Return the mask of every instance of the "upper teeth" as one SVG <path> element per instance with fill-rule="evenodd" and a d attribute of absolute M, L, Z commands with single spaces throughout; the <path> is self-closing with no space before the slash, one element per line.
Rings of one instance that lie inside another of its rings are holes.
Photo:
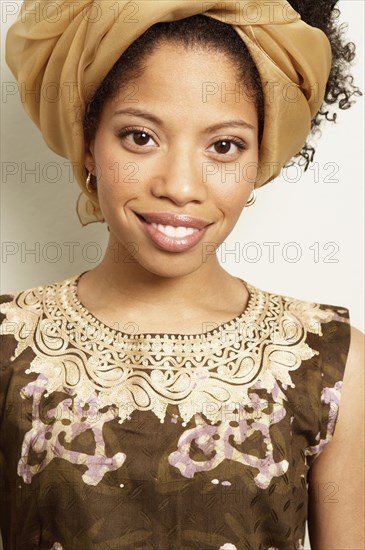
<path fill-rule="evenodd" d="M 160 224 L 153 223 L 150 225 L 152 225 L 161 232 L 170 237 L 180 238 L 185 237 L 194 233 L 198 231 L 198 229 L 194 228 L 187 227 L 181 226 L 175 227 L 167 225 L 167 226 Z"/>

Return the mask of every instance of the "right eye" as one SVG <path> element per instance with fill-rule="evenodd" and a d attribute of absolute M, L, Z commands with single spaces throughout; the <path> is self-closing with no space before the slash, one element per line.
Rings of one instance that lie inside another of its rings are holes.
<path fill-rule="evenodd" d="M 154 141 L 152 137 L 149 133 L 142 129 L 134 128 L 127 128 L 118 133 L 118 137 L 123 140 L 128 142 L 129 144 L 141 147 L 148 145 L 151 146 L 150 140 Z"/>

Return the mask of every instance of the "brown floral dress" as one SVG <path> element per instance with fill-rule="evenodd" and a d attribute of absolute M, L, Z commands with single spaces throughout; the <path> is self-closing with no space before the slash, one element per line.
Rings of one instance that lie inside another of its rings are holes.
<path fill-rule="evenodd" d="M 332 437 L 338 413 L 343 376 L 350 343 L 349 313 L 347 308 L 308 302 L 264 291 L 242 280 L 251 295 L 244 313 L 228 322 L 196 335 L 132 333 L 105 326 L 77 300 L 77 283 L 82 274 L 55 283 L 2 295 L 0 313 L 2 341 L 1 350 L 0 521 L 5 550 L 188 550 L 291 550 L 303 548 L 308 499 L 307 476 L 310 466 Z M 336 501 L 336 484 L 328 488 L 319 488 L 330 502 Z"/>

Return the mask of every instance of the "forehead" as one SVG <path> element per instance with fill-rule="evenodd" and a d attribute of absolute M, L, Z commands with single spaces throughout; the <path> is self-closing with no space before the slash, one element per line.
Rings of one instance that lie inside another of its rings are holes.
<path fill-rule="evenodd" d="M 256 118 L 256 111 L 252 94 L 247 88 L 236 67 L 225 53 L 199 48 L 186 48 L 180 45 L 172 44 L 165 44 L 157 47 L 146 60 L 144 69 L 140 76 L 121 88 L 116 97 L 111 100 L 110 109 L 128 106 L 137 107 L 147 104 L 151 108 L 167 113 L 191 113 L 195 116 L 198 111 L 201 117 L 205 114 L 233 112 L 247 112 L 251 117 Z"/>

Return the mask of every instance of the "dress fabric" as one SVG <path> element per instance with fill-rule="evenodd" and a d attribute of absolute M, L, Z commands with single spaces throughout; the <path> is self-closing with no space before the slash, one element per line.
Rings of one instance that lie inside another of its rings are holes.
<path fill-rule="evenodd" d="M 223 325 L 211 325 L 202 334 L 141 334 L 109 327 L 94 317 L 77 298 L 77 282 L 83 273 L 58 282 L 1 295 L 0 314 L 2 341 L 1 349 L 0 522 L 5 550 L 191 550 L 299 550 L 303 548 L 308 499 L 307 475 L 311 465 L 332 438 L 339 409 L 342 382 L 350 341 L 349 311 L 344 307 L 309 302 L 262 290 L 242 280 L 249 292 L 249 301 L 243 313 Z M 318 488 L 328 501 L 336 501 L 335 488 Z"/>

